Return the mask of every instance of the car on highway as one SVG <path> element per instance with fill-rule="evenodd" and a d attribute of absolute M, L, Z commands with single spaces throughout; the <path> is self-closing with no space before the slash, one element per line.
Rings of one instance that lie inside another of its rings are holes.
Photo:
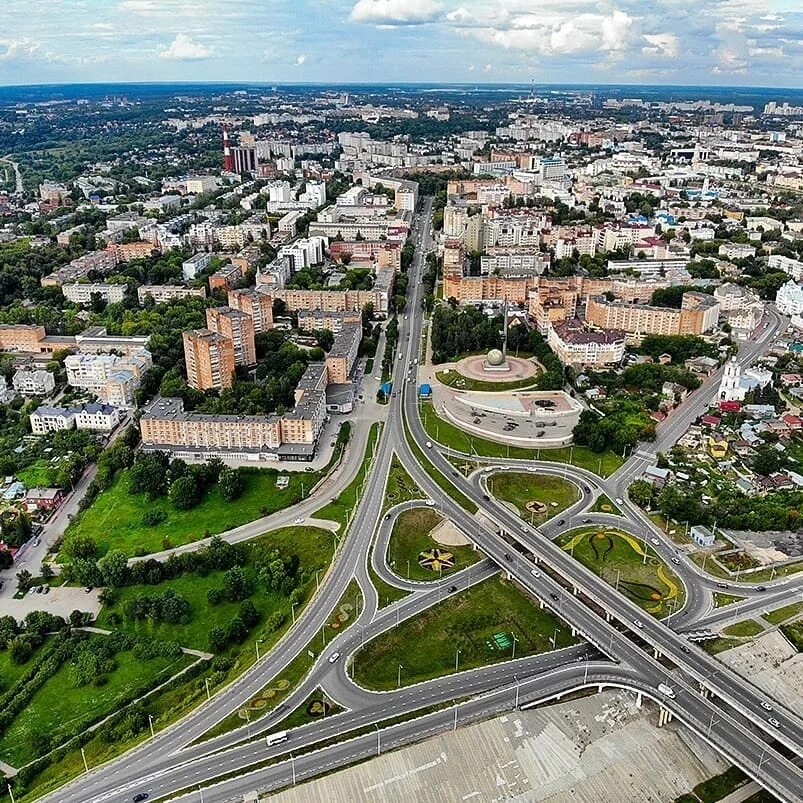
<path fill-rule="evenodd" d="M 644 628 L 644 623 L 640 620 L 636 619 L 633 623 L 637 628 L 642 629 Z"/>
<path fill-rule="evenodd" d="M 338 661 L 340 657 L 340 653 L 336 651 L 332 653 L 328 659 L 328 663 L 332 664 Z"/>
<path fill-rule="evenodd" d="M 756 587 L 757 592 L 758 591 L 764 591 L 766 590 L 766 586 L 760 585 Z"/>
<path fill-rule="evenodd" d="M 432 442 L 428 440 L 425 445 L 427 447 L 425 448 L 431 449 L 432 447 Z"/>
<path fill-rule="evenodd" d="M 671 560 L 672 563 L 676 565 L 680 565 L 682 563 L 681 562 L 677 557 L 673 557 Z"/>
<path fill-rule="evenodd" d="M 584 518 L 583 520 L 582 518 L 582 523 L 587 524 L 591 523 L 591 519 L 589 518 Z"/>
<path fill-rule="evenodd" d="M 509 553 L 505 553 L 504 556 L 505 560 L 509 562 L 512 562 L 513 558 L 512 557 Z"/>
<path fill-rule="evenodd" d="M 623 499 L 617 496 L 615 500 L 617 504 L 623 504 Z"/>
<path fill-rule="evenodd" d="M 776 728 L 780 728 L 781 724 L 780 723 L 777 719 L 771 717 L 767 720 L 769 724 Z"/>
<path fill-rule="evenodd" d="M 660 540 L 657 538 L 652 537 L 650 540 L 653 545 L 660 545 Z"/>
<path fill-rule="evenodd" d="M 148 799 L 149 795 L 143 792 L 141 792 L 134 795 L 132 799 L 133 803 L 140 803 Z"/>
<path fill-rule="evenodd" d="M 565 524 L 565 519 L 561 519 L 557 521 L 557 525 L 561 525 Z"/>
<path fill-rule="evenodd" d="M 434 507 L 436 503 L 432 500 L 427 500 L 425 504 L 429 507 Z"/>
<path fill-rule="evenodd" d="M 527 533 L 527 528 L 525 525 L 521 525 L 520 529 L 522 533 Z"/>
<path fill-rule="evenodd" d="M 773 710 L 772 706 L 769 703 L 765 702 L 761 702 L 761 706 L 766 710 L 771 711 Z"/>
<path fill-rule="evenodd" d="M 729 587 L 727 583 L 719 582 L 716 583 L 717 587 L 726 589 Z"/>
<path fill-rule="evenodd" d="M 487 494 L 483 494 L 483 499 L 487 501 L 490 500 L 490 496 Z"/>
<path fill-rule="evenodd" d="M 304 517 L 298 517 L 294 519 L 294 523 L 299 524 L 304 522 Z"/>
<path fill-rule="evenodd" d="M 559 598 L 557 594 L 553 593 L 550 593 L 549 596 L 553 601 L 558 601 Z"/>
<path fill-rule="evenodd" d="M 542 576 L 540 572 L 536 569 L 532 569 L 530 573 L 531 573 L 532 576 L 536 578 L 540 578 Z"/>
<path fill-rule="evenodd" d="M 455 585 L 453 585 L 448 587 L 447 592 L 451 594 L 451 593 L 455 593 L 457 590 L 457 586 Z"/>

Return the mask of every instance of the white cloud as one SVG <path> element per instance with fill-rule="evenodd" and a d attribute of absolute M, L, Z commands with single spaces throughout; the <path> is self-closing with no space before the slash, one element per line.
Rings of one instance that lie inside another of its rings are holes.
<path fill-rule="evenodd" d="M 668 32 L 656 34 L 645 34 L 644 38 L 649 44 L 641 49 L 643 54 L 671 58 L 676 58 L 679 54 L 679 39 L 674 33 Z"/>
<path fill-rule="evenodd" d="M 168 48 L 160 52 L 160 58 L 167 60 L 184 61 L 203 60 L 211 57 L 213 53 L 213 49 L 194 41 L 184 33 L 178 33 L 173 41 Z"/>
<path fill-rule="evenodd" d="M 8 62 L 21 60 L 33 57 L 40 48 L 39 43 L 24 38 L 22 39 L 0 39 L 0 62 Z"/>
<path fill-rule="evenodd" d="M 414 25 L 434 21 L 440 14 L 443 8 L 439 0 L 357 0 L 351 11 L 349 19 L 354 22 L 381 25 Z"/>
<path fill-rule="evenodd" d="M 307 58 L 306 54 L 300 54 L 296 59 L 295 65 L 299 66 L 303 66 L 307 59 Z"/>

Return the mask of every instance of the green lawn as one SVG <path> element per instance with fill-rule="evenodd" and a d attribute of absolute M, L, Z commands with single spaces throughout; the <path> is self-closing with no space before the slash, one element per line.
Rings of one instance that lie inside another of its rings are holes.
<path fill-rule="evenodd" d="M 735 595 L 727 594 L 715 591 L 713 595 L 715 607 L 722 607 L 744 600 L 746 597 Z"/>
<path fill-rule="evenodd" d="M 425 496 L 403 466 L 395 453 L 392 458 L 390 469 L 386 485 L 383 512 L 396 504 L 414 499 L 420 499 Z"/>
<path fill-rule="evenodd" d="M 700 645 L 705 651 L 711 655 L 715 655 L 719 653 L 740 645 L 742 643 L 740 640 L 732 638 L 716 638 L 706 640 L 700 643 Z"/>
<path fill-rule="evenodd" d="M 500 391 L 510 391 L 533 387 L 537 382 L 538 376 L 537 374 L 529 378 L 514 380 L 508 382 L 500 381 L 484 381 L 464 376 L 458 370 L 453 370 L 436 372 L 436 379 L 443 384 L 456 389 L 471 391 L 495 392 Z"/>
<path fill-rule="evenodd" d="M 433 508 L 417 508 L 402 512 L 395 522 L 388 546 L 388 564 L 398 576 L 413 580 L 432 581 L 464 568 L 478 561 L 482 555 L 470 546 L 443 546 L 434 541 L 429 534 L 443 519 Z M 452 556 L 446 561 L 454 564 L 450 567 L 444 567 L 437 571 L 419 564 L 419 557 L 434 548 L 447 552 Z"/>
<path fill-rule="evenodd" d="M 431 402 L 425 401 L 420 403 L 422 423 L 432 440 L 465 453 L 474 453 L 480 456 L 509 458 L 530 460 L 537 459 L 554 462 L 568 463 L 607 477 L 617 469 L 623 462 L 620 456 L 610 452 L 598 454 L 583 446 L 551 448 L 527 448 L 510 446 L 470 435 L 451 423 L 437 415 Z"/>
<path fill-rule="evenodd" d="M 314 514 L 316 518 L 339 522 L 344 528 L 350 512 L 359 501 L 360 488 L 364 481 L 371 464 L 369 459 L 372 454 L 379 432 L 379 422 L 373 424 L 370 429 L 363 462 L 353 481 L 342 491 L 340 495 Z"/>
<path fill-rule="evenodd" d="M 535 525 L 541 524 L 565 510 L 579 498 L 578 488 L 573 484 L 558 477 L 517 471 L 513 472 L 495 473 L 488 478 L 489 491 L 493 496 L 514 506 L 520 515 Z M 546 506 L 546 510 L 541 514 L 528 511 L 525 505 L 532 501 L 539 502 Z"/>
<path fill-rule="evenodd" d="M 0 695 L 10 689 L 17 681 L 30 667 L 34 659 L 41 649 L 41 646 L 25 664 L 18 664 L 12 660 L 7 650 L 0 650 Z"/>
<path fill-rule="evenodd" d="M 108 675 L 108 682 L 101 686 L 88 685 L 76 688 L 71 678 L 69 664 L 63 666 L 36 692 L 31 701 L 0 738 L 0 758 L 13 766 L 20 766 L 36 757 L 31 746 L 32 734 L 47 734 L 56 744 L 61 742 L 60 734 L 65 733 L 79 720 L 88 725 L 115 711 L 119 702 L 131 692 L 132 688 L 148 688 L 169 678 L 193 660 L 189 657 L 171 658 L 160 657 L 148 660 L 139 660 L 129 651 L 115 655 L 117 668 Z"/>
<path fill-rule="evenodd" d="M 771 624 L 778 625 L 786 620 L 803 613 L 803 603 L 794 603 L 775 610 L 763 615 L 762 618 Z"/>
<path fill-rule="evenodd" d="M 222 587 L 223 571 L 213 571 L 203 577 L 196 573 L 183 575 L 153 586 L 132 586 L 120 589 L 116 604 L 104 606 L 97 619 L 97 626 L 176 641 L 185 647 L 209 651 L 209 630 L 214 627 L 226 627 L 237 612 L 239 602 L 222 601 L 216 605 L 210 605 L 207 599 L 208 590 Z M 287 527 L 264 535 L 247 544 L 252 551 L 257 548 L 276 549 L 283 555 L 298 554 L 300 566 L 309 572 L 309 583 L 314 588 L 316 570 L 325 571 L 331 559 L 333 551 L 333 538 L 331 532 L 311 527 Z M 123 613 L 126 600 L 141 594 L 160 594 L 168 587 L 182 594 L 189 600 L 193 617 L 188 624 L 154 623 L 149 620 L 129 622 Z M 292 616 L 288 598 L 278 592 L 267 592 L 264 586 L 257 581 L 257 569 L 250 559 L 244 568 L 254 590 L 250 598 L 262 617 L 263 626 L 267 617 L 276 612 L 281 612 L 287 621 Z M 300 613 L 300 605 L 295 612 Z"/>
<path fill-rule="evenodd" d="M 276 480 L 280 473 L 271 469 L 243 472 L 243 494 L 233 502 L 224 502 L 216 485 L 198 506 L 186 511 L 176 510 L 166 497 L 150 501 L 144 494 L 130 495 L 128 471 L 121 472 L 110 487 L 99 495 L 68 527 L 65 534 L 65 545 L 78 536 L 90 536 L 96 541 L 100 555 L 111 549 L 120 549 L 130 556 L 144 555 L 192 542 L 230 529 L 297 504 L 322 477 L 323 473 L 288 472 L 289 486 L 283 490 L 276 487 Z M 167 519 L 154 527 L 143 525 L 142 515 L 147 510 L 163 510 Z"/>
<path fill-rule="evenodd" d="M 562 534 L 556 541 L 564 550 L 607 582 L 648 612 L 658 617 L 662 617 L 681 607 L 685 596 L 683 585 L 675 573 L 659 558 L 651 547 L 647 546 L 645 563 L 643 541 L 613 528 L 586 527 Z"/>
<path fill-rule="evenodd" d="M 314 664 L 315 659 L 325 646 L 342 628 L 346 627 L 356 618 L 364 603 L 359 585 L 353 578 L 332 613 L 322 634 L 318 632 L 309 643 L 295 657 L 276 678 L 264 686 L 239 709 L 221 720 L 197 741 L 203 741 L 235 729 L 249 721 L 253 722 L 276 708 L 293 690 L 307 674 Z"/>
<path fill-rule="evenodd" d="M 25 484 L 26 488 L 41 487 L 54 487 L 58 468 L 45 459 L 41 459 L 16 472 L 17 479 Z"/>
<path fill-rule="evenodd" d="M 402 664 L 401 683 L 407 685 L 453 673 L 457 656 L 460 670 L 501 662 L 512 658 L 515 637 L 516 657 L 552 650 L 551 641 L 557 628 L 557 647 L 564 647 L 576 642 L 569 628 L 546 609 L 539 609 L 534 600 L 514 584 L 499 577 L 494 577 L 452 596 L 372 640 L 355 655 L 353 670 L 356 682 L 371 689 L 391 689 L 397 687 L 399 668 Z M 504 646 L 494 640 L 497 635 Z"/>
<path fill-rule="evenodd" d="M 593 506 L 590 509 L 591 512 L 597 512 L 620 516 L 622 515 L 621 511 L 617 505 L 605 494 L 600 494 L 595 501 Z"/>
<path fill-rule="evenodd" d="M 735 767 L 731 767 L 725 772 L 695 786 L 693 791 L 702 803 L 715 803 L 745 784 L 749 780 L 742 770 Z"/>
<path fill-rule="evenodd" d="M 799 652 L 803 652 L 803 620 L 799 620 L 795 622 L 781 627 L 783 633 L 796 648 Z"/>
<path fill-rule="evenodd" d="M 753 620 L 749 619 L 744 621 L 733 624 L 724 628 L 723 633 L 728 636 L 743 638 L 748 638 L 759 634 L 765 632 L 761 624 Z"/>

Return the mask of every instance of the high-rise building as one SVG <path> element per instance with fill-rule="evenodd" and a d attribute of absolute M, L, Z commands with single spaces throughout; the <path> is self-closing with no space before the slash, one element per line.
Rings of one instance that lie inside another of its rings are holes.
<path fill-rule="evenodd" d="M 229 307 L 249 315 L 252 319 L 255 334 L 267 331 L 273 328 L 273 298 L 270 294 L 253 289 L 240 289 L 236 290 L 229 290 L 228 295 Z"/>
<path fill-rule="evenodd" d="M 227 338 L 232 342 L 235 364 L 245 366 L 254 365 L 256 361 L 255 342 L 255 331 L 253 319 L 246 313 L 230 307 L 219 307 L 206 310 L 207 325 L 210 330 Z"/>
<path fill-rule="evenodd" d="M 188 385 L 199 390 L 216 389 L 231 388 L 235 366 L 234 347 L 231 339 L 208 329 L 187 331 L 183 333 L 184 351 Z"/>

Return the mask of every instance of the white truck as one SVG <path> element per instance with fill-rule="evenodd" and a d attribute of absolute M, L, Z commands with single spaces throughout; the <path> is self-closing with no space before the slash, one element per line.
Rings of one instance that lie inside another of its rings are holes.
<path fill-rule="evenodd" d="M 660 693 L 664 696 L 670 698 L 675 698 L 675 692 L 673 688 L 667 684 L 661 682 L 657 688 Z"/>

